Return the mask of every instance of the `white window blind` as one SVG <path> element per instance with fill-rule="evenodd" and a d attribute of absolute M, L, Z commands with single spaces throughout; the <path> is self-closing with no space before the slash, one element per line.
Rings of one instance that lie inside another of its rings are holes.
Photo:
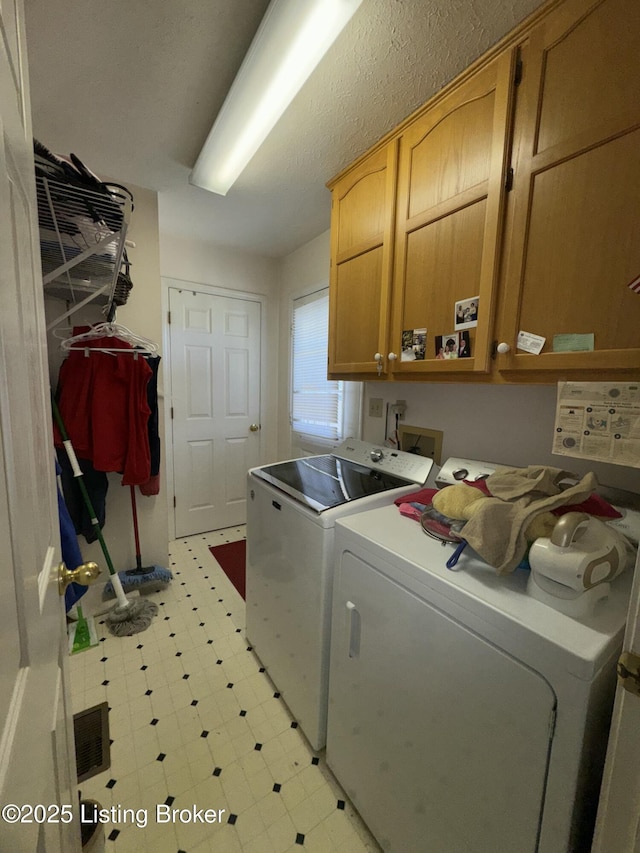
<path fill-rule="evenodd" d="M 293 306 L 292 361 L 292 428 L 296 433 L 340 441 L 343 437 L 344 382 L 327 380 L 328 328 L 328 289 L 294 300 Z"/>

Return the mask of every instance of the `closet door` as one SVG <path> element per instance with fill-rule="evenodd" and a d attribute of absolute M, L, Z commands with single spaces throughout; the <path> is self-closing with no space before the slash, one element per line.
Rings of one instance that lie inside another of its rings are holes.
<path fill-rule="evenodd" d="M 523 74 L 518 93 L 514 137 L 514 179 L 513 206 L 505 241 L 509 249 L 504 277 L 504 316 L 500 338 L 511 350 L 498 358 L 498 368 L 525 377 L 534 370 L 608 370 L 622 371 L 640 368 L 640 296 L 627 287 L 640 273 L 640 88 L 637 84 L 637 63 L 640 52 L 640 4 L 632 0 L 568 0 L 544 18 L 522 46 Z M 592 351 L 554 351 L 554 335 L 594 335 Z M 546 338 L 541 354 L 535 355 L 516 349 L 519 330 Z"/>
<path fill-rule="evenodd" d="M 261 304 L 252 300 L 170 288 L 171 390 L 176 537 L 243 524 L 246 520 L 246 471 L 258 464 L 260 457 L 260 372 Z"/>
<path fill-rule="evenodd" d="M 510 118 L 514 81 L 515 52 L 509 51 L 467 78 L 413 122 L 401 136 L 400 144 L 396 230 L 393 333 L 390 349 L 403 357 L 395 362 L 394 375 L 486 372 L 489 367 L 491 333 L 494 316 Z M 477 309 L 477 324 L 471 315 L 464 330 L 469 335 L 470 357 L 437 359 L 436 337 L 448 339 L 455 330 L 457 302 Z M 423 347 L 414 355 L 409 345 L 423 336 Z"/>

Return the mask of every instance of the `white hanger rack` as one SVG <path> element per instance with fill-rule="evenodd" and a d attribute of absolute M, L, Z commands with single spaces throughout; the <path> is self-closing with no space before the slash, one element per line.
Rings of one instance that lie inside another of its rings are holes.
<path fill-rule="evenodd" d="M 131 353 L 136 357 L 140 354 L 155 354 L 158 350 L 158 345 L 148 339 L 136 334 L 123 325 L 113 322 L 103 322 L 95 325 L 85 332 L 62 339 L 60 347 L 62 351 L 84 350 L 87 357 L 93 352 L 101 352 L 115 355 L 125 353 Z M 134 348 L 130 350 L 114 347 L 93 347 L 89 345 L 90 341 L 107 337 L 115 337 L 130 344 Z M 60 336 L 54 332 L 55 337 Z"/>

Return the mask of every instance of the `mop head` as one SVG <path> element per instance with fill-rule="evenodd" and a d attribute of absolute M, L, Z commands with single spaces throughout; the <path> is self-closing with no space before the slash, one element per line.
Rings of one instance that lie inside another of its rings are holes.
<path fill-rule="evenodd" d="M 155 565 L 148 567 L 119 572 L 118 575 L 125 593 L 137 589 L 141 592 L 147 591 L 149 592 L 162 590 L 166 588 L 173 578 L 172 572 L 168 569 Z M 110 580 L 105 586 L 102 597 L 106 600 L 116 597 L 112 582 Z"/>
<path fill-rule="evenodd" d="M 112 635 L 121 637 L 134 635 L 147 629 L 158 612 L 158 606 L 153 601 L 142 599 L 137 599 L 132 601 L 128 601 L 127 605 L 118 605 L 108 612 L 106 619 L 107 626 Z"/>

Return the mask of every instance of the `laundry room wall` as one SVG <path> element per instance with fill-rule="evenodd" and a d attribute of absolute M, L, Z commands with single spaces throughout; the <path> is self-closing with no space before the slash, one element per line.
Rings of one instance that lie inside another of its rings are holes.
<path fill-rule="evenodd" d="M 405 399 L 407 406 L 404 424 L 443 431 L 442 459 L 457 456 L 514 466 L 537 464 L 552 466 L 580 474 L 593 471 L 601 484 L 638 492 L 638 471 L 627 467 L 586 461 L 551 453 L 554 425 L 557 385 L 493 385 L 368 382 L 365 387 L 363 439 L 382 444 L 387 436 L 395 427 L 395 419 L 390 413 L 385 431 L 385 414 L 389 403 Z M 371 397 L 383 400 L 383 418 L 369 417 L 369 401 Z"/>
<path fill-rule="evenodd" d="M 132 331 L 157 343 L 159 347 L 159 354 L 163 356 L 160 272 L 160 260 L 157 193 L 128 183 L 128 187 L 133 194 L 135 207 L 126 239 L 135 243 L 135 248 L 128 248 L 133 286 L 126 304 L 117 309 L 116 321 Z M 162 400 L 164 382 L 161 362 L 158 380 L 159 402 L 159 426 L 162 450 L 160 494 L 146 498 L 137 489 L 137 504 L 143 565 L 156 564 L 166 567 L 168 558 L 166 454 L 165 428 Z M 129 488 L 121 486 L 121 475 L 109 474 L 109 489 L 107 497 L 106 521 L 103 533 L 116 570 L 134 568 L 136 563 Z M 55 328 L 62 329 L 67 323 L 74 325 L 101 322 L 105 319 L 100 308 L 89 304 Z M 63 355 L 59 348 L 60 340 L 49 332 L 48 339 L 51 382 L 54 389 Z M 80 547 L 85 560 L 94 560 L 107 571 L 99 543 L 88 544 L 80 537 Z M 66 310 L 65 303 L 54 299 L 45 299 L 47 324 Z"/>

